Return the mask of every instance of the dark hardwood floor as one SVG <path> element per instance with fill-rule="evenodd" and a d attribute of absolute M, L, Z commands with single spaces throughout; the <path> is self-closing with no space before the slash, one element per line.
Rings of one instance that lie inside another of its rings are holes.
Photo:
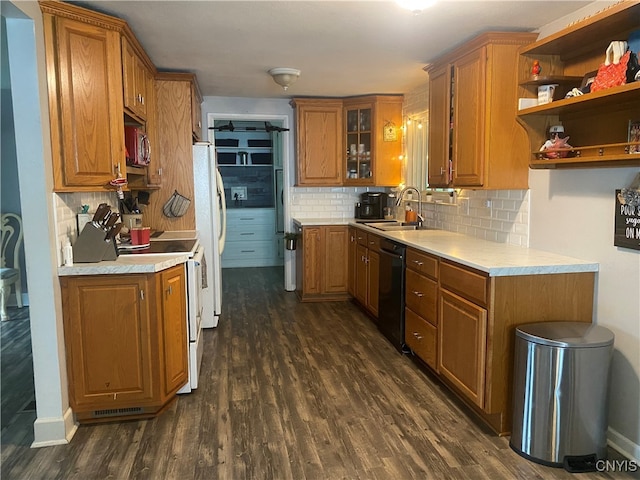
<path fill-rule="evenodd" d="M 420 369 L 411 359 L 398 353 L 375 328 L 371 321 L 349 302 L 323 303 L 298 303 L 295 293 L 283 291 L 282 268 L 224 269 L 223 315 L 218 328 L 203 331 L 205 350 L 199 388 L 191 394 L 179 396 L 169 409 L 155 419 L 80 427 L 69 445 L 31 449 L 33 413 L 27 422 L 13 419 L 25 414 L 5 410 L 5 374 L 14 374 L 16 383 L 29 381 L 29 371 L 16 372 L 21 362 L 5 356 L 5 324 L 2 325 L 2 479 L 279 479 L 493 479 L 605 479 L 634 477 L 618 473 L 569 474 L 563 470 L 541 466 L 521 458 L 508 447 L 508 439 L 492 435 L 447 390 Z"/>

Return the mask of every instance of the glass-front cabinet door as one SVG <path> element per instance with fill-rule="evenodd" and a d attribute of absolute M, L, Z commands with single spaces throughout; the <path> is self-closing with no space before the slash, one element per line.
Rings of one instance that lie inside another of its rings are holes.
<path fill-rule="evenodd" d="M 345 144 L 346 148 L 345 157 L 345 184 L 373 184 L 373 176 L 374 140 L 372 134 L 372 120 L 373 110 L 371 104 L 365 105 L 362 104 L 345 107 L 345 125 L 346 133 Z"/>

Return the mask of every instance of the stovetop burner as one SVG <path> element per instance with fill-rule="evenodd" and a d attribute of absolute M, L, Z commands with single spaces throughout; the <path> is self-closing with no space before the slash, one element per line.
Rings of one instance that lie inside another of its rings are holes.
<path fill-rule="evenodd" d="M 126 255 L 155 254 L 157 255 L 182 253 L 193 254 L 197 248 L 198 243 L 198 239 L 183 239 L 179 240 L 155 240 L 150 242 L 148 246 L 127 246 L 121 245 L 118 250 L 120 255 Z"/>

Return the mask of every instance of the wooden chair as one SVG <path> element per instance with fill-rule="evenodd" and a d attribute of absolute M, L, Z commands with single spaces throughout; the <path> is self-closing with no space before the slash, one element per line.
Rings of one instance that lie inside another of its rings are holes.
<path fill-rule="evenodd" d="M 11 289 L 11 285 L 14 285 L 17 304 L 19 308 L 23 308 L 22 297 L 22 289 L 20 263 L 19 258 L 23 238 L 22 223 L 20 216 L 12 213 L 3 213 L 0 218 L 1 236 L 0 281 L 0 316 L 2 321 L 9 320 L 6 310 L 6 305 Z"/>

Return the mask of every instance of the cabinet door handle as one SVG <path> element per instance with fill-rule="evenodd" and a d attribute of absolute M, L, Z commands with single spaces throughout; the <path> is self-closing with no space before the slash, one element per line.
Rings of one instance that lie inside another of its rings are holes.
<path fill-rule="evenodd" d="M 167 295 L 172 295 L 172 286 L 170 285 L 166 291 Z"/>
<path fill-rule="evenodd" d="M 423 337 L 422 336 L 417 333 L 419 332 L 413 332 L 413 336 L 418 340 L 421 340 Z"/>
<path fill-rule="evenodd" d="M 140 290 L 140 299 L 143 300 L 144 300 L 144 290 Z"/>
<path fill-rule="evenodd" d="M 415 295 L 420 298 L 423 297 L 423 293 L 418 291 L 413 291 L 412 293 Z"/>

